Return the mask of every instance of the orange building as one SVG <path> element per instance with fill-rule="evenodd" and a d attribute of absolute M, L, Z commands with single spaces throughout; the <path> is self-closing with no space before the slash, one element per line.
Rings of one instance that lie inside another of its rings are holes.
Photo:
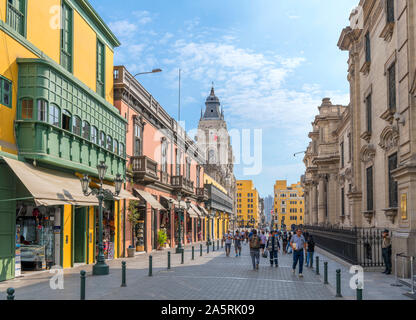
<path fill-rule="evenodd" d="M 204 187 L 203 174 L 203 155 L 199 153 L 193 141 L 178 124 L 160 105 L 144 87 L 122 66 L 115 66 L 114 71 L 114 103 L 128 123 L 126 142 L 127 166 L 127 178 L 126 189 L 142 200 L 138 203 L 129 204 L 127 200 L 123 205 L 125 231 L 123 244 L 125 249 L 131 245 L 136 245 L 137 250 L 143 250 L 148 252 L 158 247 L 158 232 L 163 230 L 167 233 L 167 246 L 174 247 L 178 238 L 179 220 L 183 234 L 181 238 L 186 243 L 202 241 L 206 238 L 205 231 L 206 212 L 203 207 L 203 202 L 209 199 Z M 181 221 L 181 216 L 178 212 L 178 194 L 182 194 L 181 208 L 186 207 L 185 199 L 189 199 L 191 203 L 189 210 L 185 210 L 185 218 Z M 138 211 L 139 221 L 134 229 L 128 218 L 134 208 Z"/>

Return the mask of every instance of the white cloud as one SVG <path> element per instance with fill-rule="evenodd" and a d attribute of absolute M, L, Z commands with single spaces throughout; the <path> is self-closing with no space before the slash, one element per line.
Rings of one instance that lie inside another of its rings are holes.
<path fill-rule="evenodd" d="M 169 40 L 170 39 L 175 36 L 172 33 L 168 32 L 164 34 L 164 35 L 159 41 L 160 44 L 166 44 Z"/>
<path fill-rule="evenodd" d="M 118 21 L 110 22 L 109 25 L 110 28 L 116 35 L 117 36 L 121 38 L 130 38 L 134 35 L 138 28 L 135 24 L 131 23 L 127 20 L 120 20 Z"/>

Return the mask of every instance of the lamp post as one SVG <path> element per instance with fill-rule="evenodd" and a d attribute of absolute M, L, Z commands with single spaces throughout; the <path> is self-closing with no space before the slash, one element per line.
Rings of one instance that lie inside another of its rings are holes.
<path fill-rule="evenodd" d="M 209 216 L 208 215 L 207 226 L 207 246 L 209 246 L 211 245 L 210 236 L 211 231 L 210 224 L 211 217 Z M 211 206 L 209 201 L 206 201 L 206 207 L 208 211 L 209 215 L 210 214 Z"/>
<path fill-rule="evenodd" d="M 183 250 L 181 242 L 182 242 L 181 236 L 182 232 L 181 227 L 181 223 L 183 220 L 185 225 L 184 212 L 184 210 L 185 208 L 182 208 L 181 203 L 182 198 L 182 194 L 179 192 L 177 196 L 179 204 L 178 206 L 179 224 L 178 245 L 176 249 L 176 253 L 182 253 Z M 188 210 L 189 210 L 191 202 L 188 198 L 186 201 L 186 208 Z"/>
<path fill-rule="evenodd" d="M 120 174 L 116 174 L 115 185 L 115 193 L 113 193 L 109 190 L 103 188 L 103 182 L 106 172 L 107 168 L 108 168 L 104 161 L 100 161 L 100 164 L 97 165 L 98 175 L 100 182 L 99 189 L 94 188 L 89 192 L 88 190 L 91 179 L 85 174 L 81 180 L 82 190 L 85 196 L 93 195 L 96 196 L 99 202 L 99 251 L 97 261 L 93 268 L 93 275 L 109 275 L 109 266 L 105 262 L 104 254 L 103 249 L 103 227 L 102 222 L 103 218 L 103 214 L 102 210 L 103 202 L 106 197 L 111 197 L 118 196 L 121 190 L 122 185 L 123 181 Z"/>

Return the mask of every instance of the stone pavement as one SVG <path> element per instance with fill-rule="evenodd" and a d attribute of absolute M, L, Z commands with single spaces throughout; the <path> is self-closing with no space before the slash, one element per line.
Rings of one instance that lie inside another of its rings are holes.
<path fill-rule="evenodd" d="M 399 287 L 391 286 L 391 284 L 396 283 L 394 274 L 388 275 L 383 274 L 379 271 L 375 272 L 364 271 L 364 277 L 363 300 L 413 300 L 403 294 L 410 292 L 410 288 L 406 286 Z M 327 252 L 321 249 L 316 247 L 316 250 L 314 260 L 314 272 L 315 270 L 316 255 L 320 257 L 320 277 L 323 282 L 324 274 L 324 261 L 328 261 L 328 276 L 329 288 L 335 295 L 336 289 L 336 270 L 341 268 L 341 293 L 344 298 L 348 300 L 356 300 L 356 290 L 351 289 L 349 283 L 353 274 L 348 273 L 352 265 L 347 263 Z"/>
<path fill-rule="evenodd" d="M 49 280 L 52 275 L 47 272 L 40 273 L 29 276 L 0 283 L 0 301 L 6 298 L 6 288 L 11 287 L 16 289 L 16 300 L 26 299 L 31 300 L 65 300 L 69 299 L 78 300 L 80 296 L 80 282 L 79 273 L 81 269 L 87 271 L 86 288 L 86 298 L 96 300 L 110 299 L 163 300 L 167 299 L 178 300 L 276 300 L 332 300 L 336 297 L 331 291 L 312 270 L 304 268 L 304 278 L 300 278 L 291 272 L 292 255 L 279 255 L 279 268 L 270 267 L 268 259 L 261 258 L 261 263 L 258 271 L 252 270 L 251 261 L 248 245 L 244 243 L 241 257 L 237 257 L 233 254 L 229 257 L 225 256 L 224 249 L 213 252 L 211 245 L 209 254 L 206 253 L 206 245 L 203 246 L 203 256 L 199 257 L 199 245 L 195 245 L 195 260 L 191 261 L 191 250 L 188 245 L 185 254 L 185 265 L 180 263 L 181 255 L 172 253 L 171 269 L 167 271 L 167 250 L 153 253 L 153 277 L 148 277 L 148 255 L 144 254 L 131 258 L 126 258 L 127 264 L 127 287 L 121 288 L 121 259 L 107 262 L 110 266 L 110 276 L 91 276 L 92 266 L 85 265 L 76 267 L 65 271 L 64 290 L 51 290 L 49 284 Z"/>

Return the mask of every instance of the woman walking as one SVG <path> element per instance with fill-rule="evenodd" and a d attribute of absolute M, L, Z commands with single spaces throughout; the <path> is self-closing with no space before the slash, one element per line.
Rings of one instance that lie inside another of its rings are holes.
<path fill-rule="evenodd" d="M 270 263 L 271 267 L 273 267 L 273 262 L 275 265 L 275 267 L 278 267 L 278 251 L 280 251 L 280 247 L 279 238 L 276 230 L 273 230 L 267 241 L 267 250 L 269 251 Z"/>

